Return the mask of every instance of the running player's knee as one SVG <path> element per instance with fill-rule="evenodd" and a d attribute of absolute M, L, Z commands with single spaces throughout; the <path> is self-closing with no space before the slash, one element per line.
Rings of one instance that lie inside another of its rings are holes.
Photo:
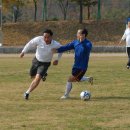
<path fill-rule="evenodd" d="M 38 74 L 36 75 L 34 80 L 36 81 L 34 82 L 39 82 L 41 79 L 42 78 L 40 74 Z"/>
<path fill-rule="evenodd" d="M 76 80 L 74 76 L 71 76 L 68 78 L 68 82 L 76 82 Z"/>

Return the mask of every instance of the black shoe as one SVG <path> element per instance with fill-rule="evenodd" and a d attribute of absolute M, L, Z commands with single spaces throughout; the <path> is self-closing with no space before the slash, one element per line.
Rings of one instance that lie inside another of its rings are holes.
<path fill-rule="evenodd" d="M 24 93 L 24 97 L 27 101 L 29 98 L 29 94 L 28 93 Z"/>
<path fill-rule="evenodd" d="M 45 81 L 48 74 L 46 72 L 45 74 L 42 78 L 43 81 Z"/>
<path fill-rule="evenodd" d="M 130 69 L 130 66 L 127 65 L 127 69 Z"/>

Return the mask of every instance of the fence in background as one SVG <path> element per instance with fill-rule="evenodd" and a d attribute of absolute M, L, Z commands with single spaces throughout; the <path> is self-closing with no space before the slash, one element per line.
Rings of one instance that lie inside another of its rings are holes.
<path fill-rule="evenodd" d="M 126 52 L 126 47 L 124 46 L 94 46 L 92 50 L 92 52 L 97 53 L 122 53 Z M 23 48 L 24 47 L 0 47 L 0 53 L 3 54 L 17 54 L 21 52 Z M 28 53 L 34 53 L 35 51 L 36 50 L 32 50 Z"/>

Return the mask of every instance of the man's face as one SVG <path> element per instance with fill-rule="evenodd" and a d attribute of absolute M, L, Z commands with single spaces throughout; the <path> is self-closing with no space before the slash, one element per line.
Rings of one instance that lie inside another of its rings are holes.
<path fill-rule="evenodd" d="M 47 44 L 51 44 L 52 38 L 52 36 L 48 33 L 44 33 L 43 36 L 44 40 L 46 43 Z"/>
<path fill-rule="evenodd" d="M 84 40 L 85 38 L 85 34 L 82 34 L 82 30 L 78 30 L 77 35 L 77 39 L 81 41 L 80 42 Z"/>
<path fill-rule="evenodd" d="M 128 22 L 128 26 L 130 29 L 130 22 Z"/>

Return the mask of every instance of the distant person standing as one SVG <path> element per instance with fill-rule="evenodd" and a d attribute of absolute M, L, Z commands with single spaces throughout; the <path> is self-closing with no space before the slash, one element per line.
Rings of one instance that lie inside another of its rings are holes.
<path fill-rule="evenodd" d="M 62 45 L 56 41 L 52 39 L 53 33 L 51 30 L 47 29 L 43 32 L 43 36 L 39 36 L 34 38 L 26 44 L 20 55 L 21 59 L 23 57 L 25 53 L 27 53 L 30 49 L 34 48 L 36 49 L 36 53 L 34 58 L 32 62 L 32 65 L 30 70 L 30 74 L 31 78 L 34 78 L 26 92 L 24 94 L 24 98 L 27 100 L 29 98 L 29 94 L 37 87 L 41 80 L 41 79 L 45 80 L 47 75 L 47 71 L 50 65 L 51 65 L 51 61 L 53 56 L 52 49 L 54 49 L 55 47 L 55 49 L 60 47 Z M 56 60 L 54 60 L 53 65 L 57 65 L 58 63 L 59 58 L 60 60 L 61 54 L 58 54 L 58 56 Z"/>
<path fill-rule="evenodd" d="M 120 45 L 122 41 L 125 40 L 126 40 L 126 51 L 128 55 L 128 61 L 126 66 L 128 70 L 129 68 L 130 70 L 130 19 L 128 19 L 128 28 L 126 28 L 126 29 L 123 36 L 122 37 L 119 43 Z"/>

